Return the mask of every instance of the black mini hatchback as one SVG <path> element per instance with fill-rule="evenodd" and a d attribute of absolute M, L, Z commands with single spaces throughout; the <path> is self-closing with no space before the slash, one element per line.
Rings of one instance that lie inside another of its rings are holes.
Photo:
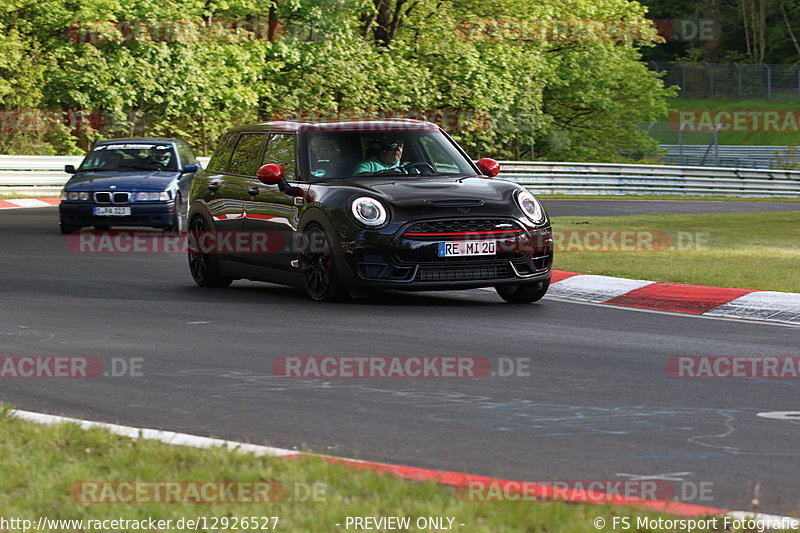
<path fill-rule="evenodd" d="M 553 250 L 550 222 L 539 200 L 519 184 L 496 178 L 500 165 L 488 158 L 474 163 L 444 130 L 432 123 L 408 120 L 324 123 L 270 122 L 238 127 L 223 136 L 206 169 L 198 173 L 191 186 L 188 217 L 190 236 L 189 266 L 196 284 L 206 287 L 225 287 L 238 278 L 303 287 L 313 300 L 338 300 L 370 290 L 445 290 L 493 287 L 506 302 L 525 303 L 541 300 L 550 284 Z"/>

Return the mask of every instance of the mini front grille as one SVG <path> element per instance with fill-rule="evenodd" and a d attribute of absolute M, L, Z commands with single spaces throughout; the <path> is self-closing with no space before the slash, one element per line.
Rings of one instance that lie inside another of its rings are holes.
<path fill-rule="evenodd" d="M 500 232 L 512 230 L 519 230 L 520 228 L 515 222 L 504 219 L 452 219 L 448 220 L 417 222 L 408 227 L 404 233 L 443 233 L 466 232 L 495 231 Z"/>
<path fill-rule="evenodd" d="M 438 267 L 426 266 L 420 266 L 414 281 L 464 281 L 498 279 L 511 278 L 515 277 L 508 263 L 504 264 Z"/>

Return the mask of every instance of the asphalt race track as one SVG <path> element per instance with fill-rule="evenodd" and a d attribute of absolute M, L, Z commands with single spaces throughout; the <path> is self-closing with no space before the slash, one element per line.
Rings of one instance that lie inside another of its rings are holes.
<path fill-rule="evenodd" d="M 518 306 L 503 303 L 495 293 L 483 290 L 409 294 L 396 293 L 347 304 L 314 304 L 299 290 L 241 281 L 226 289 L 200 289 L 193 284 L 183 254 L 82 254 L 68 251 L 66 237 L 58 233 L 56 207 L 0 211 L 1 356 L 96 356 L 103 360 L 140 358 L 143 376 L 87 379 L 0 379 L 0 399 L 20 409 L 302 449 L 348 457 L 525 480 L 624 480 L 639 477 L 673 480 L 677 498 L 689 503 L 739 510 L 749 510 L 754 482 L 762 480 L 762 512 L 788 514 L 800 507 L 797 478 L 799 422 L 756 417 L 758 412 L 799 410 L 797 382 L 783 379 L 677 379 L 664 370 L 668 358 L 681 355 L 798 356 L 800 328 L 631 310 L 547 299 L 536 305 Z M 280 356 L 465 355 L 489 358 L 496 370 L 500 358 L 528 359 L 530 372 L 476 379 L 289 379 L 274 376 L 273 361 Z M 547 202 L 552 215 L 597 214 L 582 201 Z M 712 489 L 706 499 L 691 498 L 700 483 Z M 757 210 L 773 209 L 778 204 L 758 203 Z"/>

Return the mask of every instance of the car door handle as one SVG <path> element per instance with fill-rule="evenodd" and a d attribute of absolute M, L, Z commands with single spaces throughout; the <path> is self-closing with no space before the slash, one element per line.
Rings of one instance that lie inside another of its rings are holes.
<path fill-rule="evenodd" d="M 259 193 L 259 189 L 256 187 L 252 187 L 247 190 L 247 192 L 252 196 L 257 196 Z"/>
<path fill-rule="evenodd" d="M 221 185 L 217 182 L 212 182 L 207 185 L 207 189 L 210 191 L 215 192 L 219 190 L 220 186 Z"/>

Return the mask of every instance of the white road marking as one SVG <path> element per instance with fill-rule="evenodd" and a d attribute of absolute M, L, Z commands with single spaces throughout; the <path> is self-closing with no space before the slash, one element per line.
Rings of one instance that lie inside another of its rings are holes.
<path fill-rule="evenodd" d="M 775 411 L 773 412 L 765 412 L 757 413 L 757 416 L 770 419 L 791 421 L 796 422 L 800 422 L 800 411 Z"/>
<path fill-rule="evenodd" d="M 615 473 L 616 476 L 628 478 L 631 480 L 639 481 L 648 480 L 675 481 L 683 481 L 685 476 L 693 474 L 693 472 L 678 472 L 674 473 L 670 473 L 649 475 L 641 475 L 622 473 Z"/>

